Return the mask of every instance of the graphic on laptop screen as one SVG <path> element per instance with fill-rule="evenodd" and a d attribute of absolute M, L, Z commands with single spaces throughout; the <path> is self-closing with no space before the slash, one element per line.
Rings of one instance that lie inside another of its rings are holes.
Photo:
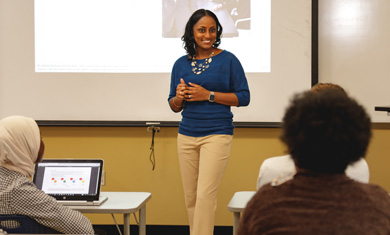
<path fill-rule="evenodd" d="M 99 195 L 100 190 L 100 186 L 102 162 L 101 160 L 49 160 L 45 159 L 44 161 L 36 165 L 36 171 L 34 175 L 34 182 L 38 188 L 42 190 L 47 194 L 55 196 Z"/>
<path fill-rule="evenodd" d="M 65 167 L 45 167 L 44 172 L 44 178 L 42 184 L 42 190 L 49 194 L 55 194 L 59 193 L 68 194 L 89 194 L 90 179 L 92 170 L 91 167 L 79 167 L 75 168 Z"/>

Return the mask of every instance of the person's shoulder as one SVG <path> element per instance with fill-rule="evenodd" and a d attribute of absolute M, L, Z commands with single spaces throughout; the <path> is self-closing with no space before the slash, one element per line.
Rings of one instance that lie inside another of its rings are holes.
<path fill-rule="evenodd" d="M 289 189 L 291 186 L 292 178 L 290 177 L 289 176 L 287 180 L 287 177 L 285 181 L 284 178 L 279 184 L 275 184 L 272 182 L 266 184 L 260 188 L 256 194 L 259 194 L 259 197 L 261 197 L 265 200 L 269 200 L 264 198 L 274 198 L 276 194 L 277 195 L 283 195 L 286 190 L 290 190 Z"/>
<path fill-rule="evenodd" d="M 14 182 L 13 185 L 13 193 L 16 194 L 25 195 L 35 193 L 39 193 L 43 192 L 37 188 L 35 184 L 29 179 L 25 177 L 16 177 Z"/>
<path fill-rule="evenodd" d="M 288 190 L 291 188 L 291 181 L 288 181 L 276 186 L 274 186 L 270 183 L 265 184 L 259 188 L 255 195 L 252 198 L 248 203 L 247 207 L 258 208 L 263 208 L 274 203 L 276 198 L 280 199 L 288 197 L 292 193 Z"/>
<path fill-rule="evenodd" d="M 284 155 L 282 156 L 278 156 L 265 159 L 261 165 L 259 171 L 257 186 L 258 189 L 262 187 L 264 185 L 271 182 L 276 179 L 280 179 L 288 176 L 295 172 L 295 165 L 293 161 L 290 156 L 291 155 Z"/>
<path fill-rule="evenodd" d="M 13 195 L 14 199 L 19 198 L 17 199 L 23 198 L 27 196 L 32 196 L 38 194 L 44 194 L 43 191 L 39 190 L 34 183 L 30 179 L 23 175 L 18 172 L 12 171 L 10 170 L 8 173 L 6 178 L 2 178 L 3 182 L 2 183 L 6 185 L 5 187 L 7 191 Z"/>
<path fill-rule="evenodd" d="M 189 58 L 188 55 L 184 55 L 180 57 L 175 61 L 175 64 L 182 63 L 189 60 L 187 59 Z"/>
<path fill-rule="evenodd" d="M 271 157 L 264 160 L 261 166 L 260 170 L 274 172 L 278 174 L 284 173 L 288 173 L 292 171 L 295 171 L 295 166 L 294 162 L 290 156 L 291 155 L 285 155 L 283 156 Z"/>
<path fill-rule="evenodd" d="M 227 50 L 223 50 L 219 53 L 222 55 L 227 58 L 238 60 L 238 58 L 231 52 Z"/>
<path fill-rule="evenodd" d="M 222 63 L 229 63 L 233 65 L 234 66 L 238 66 L 242 67 L 241 63 L 237 56 L 231 52 L 226 50 L 222 50 L 222 52 L 216 56 L 220 56 L 218 57 L 222 59 L 220 60 L 224 62 Z"/>
<path fill-rule="evenodd" d="M 188 63 L 188 55 L 184 55 L 180 57 L 175 61 L 175 62 L 173 66 L 172 71 L 180 71 L 182 67 L 183 67 L 185 63 Z"/>
<path fill-rule="evenodd" d="M 0 173 L 2 177 L 2 180 L 3 184 L 7 184 L 18 185 L 26 183 L 30 183 L 32 184 L 31 180 L 22 174 L 18 172 L 11 170 L 8 169 L 4 167 L 0 167 Z"/>
<path fill-rule="evenodd" d="M 390 208 L 390 195 L 385 189 L 378 185 L 370 183 L 362 183 L 354 180 L 350 180 L 350 182 L 347 187 L 344 187 L 345 195 L 348 201 L 350 199 L 354 201 L 360 201 L 362 205 L 373 206 L 379 208 Z M 390 211 L 388 215 L 390 216 Z"/>
<path fill-rule="evenodd" d="M 24 194 L 28 194 L 34 191 L 40 191 L 33 182 L 32 180 L 20 173 L 6 168 L 0 167 L 0 170 L 2 178 L 2 184 L 11 192 L 16 195 Z"/>
<path fill-rule="evenodd" d="M 367 195 L 375 195 L 383 198 L 390 203 L 390 195 L 385 189 L 378 185 L 370 183 L 365 183 L 355 182 L 360 185 L 361 188 L 365 191 Z"/>
<path fill-rule="evenodd" d="M 268 158 L 264 160 L 263 164 L 271 164 L 278 163 L 276 164 L 281 163 L 288 162 L 288 163 L 292 162 L 293 163 L 292 159 L 291 159 L 290 155 L 285 155 L 281 156 L 277 156 Z"/>
<path fill-rule="evenodd" d="M 357 161 L 348 165 L 345 171 L 345 172 L 347 175 L 349 177 L 357 181 L 364 183 L 368 183 L 369 181 L 370 176 L 369 167 L 365 159 L 363 158 L 362 158 Z"/>

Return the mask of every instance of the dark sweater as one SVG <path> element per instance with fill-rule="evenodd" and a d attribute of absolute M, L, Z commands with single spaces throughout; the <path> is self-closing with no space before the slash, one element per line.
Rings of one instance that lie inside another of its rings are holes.
<path fill-rule="evenodd" d="M 379 234 L 390 235 L 390 196 L 385 190 L 378 186 L 370 184 L 365 184 L 354 181 L 349 178 L 344 174 L 333 174 L 333 175 L 313 173 L 305 173 L 299 172 L 293 179 L 278 186 L 272 186 L 269 184 L 262 187 L 249 202 L 243 214 L 239 228 L 238 235 L 257 234 L 339 234 L 346 235 L 351 234 L 355 235 L 360 234 Z"/>

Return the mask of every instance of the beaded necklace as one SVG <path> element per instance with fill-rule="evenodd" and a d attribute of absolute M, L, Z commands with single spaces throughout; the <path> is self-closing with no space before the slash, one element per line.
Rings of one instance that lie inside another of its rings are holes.
<path fill-rule="evenodd" d="M 206 58 L 204 63 L 201 63 L 197 65 L 197 63 L 195 59 L 195 56 L 193 56 L 191 64 L 192 68 L 193 73 L 198 75 L 200 74 L 208 68 L 209 68 L 211 61 L 212 63 L 212 58 L 210 58 L 214 55 L 214 51 L 212 51 L 208 58 Z"/>

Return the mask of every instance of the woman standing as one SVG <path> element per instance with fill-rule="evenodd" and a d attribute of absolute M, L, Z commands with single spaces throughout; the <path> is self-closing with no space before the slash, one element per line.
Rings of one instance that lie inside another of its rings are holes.
<path fill-rule="evenodd" d="M 185 200 L 189 221 L 191 235 L 213 235 L 217 198 L 217 191 L 219 186 L 230 155 L 234 127 L 231 106 L 248 106 L 250 99 L 250 95 L 247 80 L 243 69 L 239 61 L 232 53 L 218 48 L 221 42 L 222 26 L 214 13 L 204 9 L 200 9 L 193 13 L 186 25 L 185 32 L 182 38 L 187 54 L 176 61 L 172 70 L 170 92 L 168 100 L 171 108 L 174 112 L 182 112 L 182 119 L 179 126 L 179 132 L 177 141 L 179 162 L 182 177 Z"/>

